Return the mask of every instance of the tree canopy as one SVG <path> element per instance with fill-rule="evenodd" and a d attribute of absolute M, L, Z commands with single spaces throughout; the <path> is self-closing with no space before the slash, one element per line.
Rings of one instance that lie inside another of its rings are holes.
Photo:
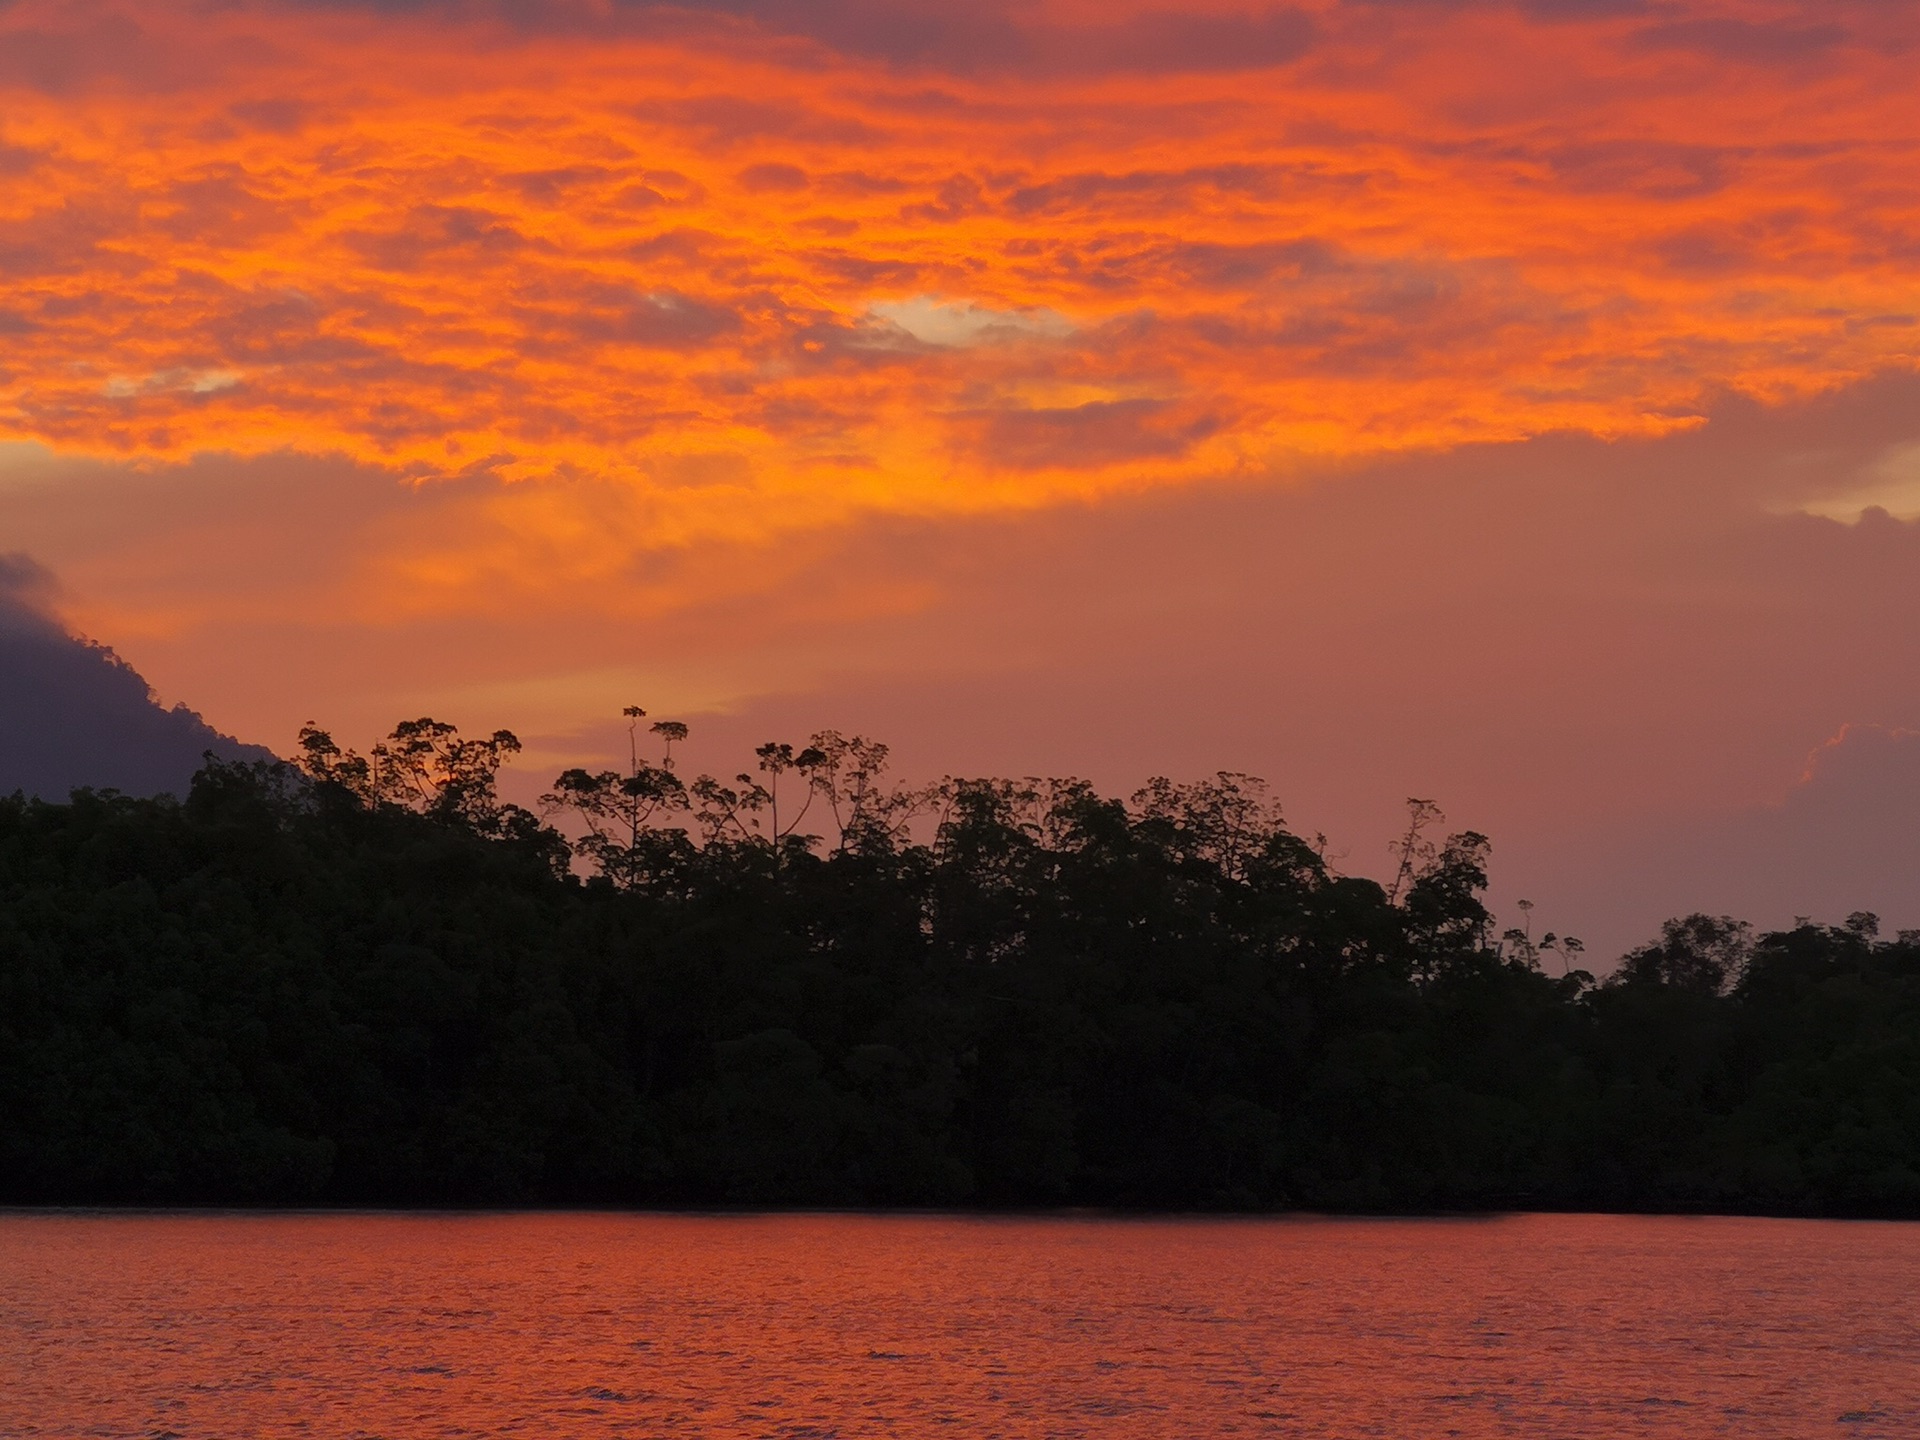
<path fill-rule="evenodd" d="M 918 789 L 891 781 L 883 744 L 834 732 L 764 745 L 733 779 L 682 776 L 673 754 L 687 729 L 632 708 L 626 767 L 557 776 L 538 814 L 500 799 L 496 775 L 519 745 L 508 731 L 473 740 L 432 719 L 409 721 L 363 757 L 309 725 L 297 764 L 208 762 L 183 801 L 77 791 L 68 803 L 0 798 L 0 1200 L 16 1203 L 537 1203 L 1387 1209 L 1578 1207 L 1920 1214 L 1920 934 L 1881 938 L 1871 916 L 1762 936 L 1726 917 L 1678 918 L 1602 983 L 1578 968 L 1578 942 L 1491 930 L 1482 835 L 1442 835 L 1432 802 L 1414 801 L 1391 883 L 1340 874 L 1250 776 L 1155 782 L 1123 800 L 1075 780 L 950 779 Z"/>

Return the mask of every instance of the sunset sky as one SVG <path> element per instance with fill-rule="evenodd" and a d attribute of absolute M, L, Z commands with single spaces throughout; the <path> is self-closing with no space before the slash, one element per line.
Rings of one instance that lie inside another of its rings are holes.
<path fill-rule="evenodd" d="M 732 768 L 749 743 L 830 725 L 891 740 L 905 773 L 1078 773 L 1122 791 L 1155 774 L 1255 771 L 1353 872 L 1379 872 L 1400 801 L 1419 794 L 1495 840 L 1495 901 L 1616 952 L 1686 908 L 1920 925 L 1920 15 L 1908 0 L 1307 0 L 1295 5 L 869 0 L 74 3 L 0 2 L 0 544 L 52 572 L 56 612 L 224 730 L 284 751 L 309 717 L 359 745 L 417 713 L 523 734 L 527 784 L 613 749 L 624 703 L 695 723 L 695 762 Z"/>

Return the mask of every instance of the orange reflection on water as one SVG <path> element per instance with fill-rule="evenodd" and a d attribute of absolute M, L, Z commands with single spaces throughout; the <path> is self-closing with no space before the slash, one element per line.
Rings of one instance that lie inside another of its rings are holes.
<path fill-rule="evenodd" d="M 1120 1436 L 1897 1436 L 1920 1432 L 1920 1402 L 1911 1383 L 1920 1228 L 1896 1225 L 1581 1217 L 1446 1221 L 1120 1221 L 857 1217 L 16 1215 L 0 1219 L 0 1426 L 8 1435 L 199 1436 Z"/>

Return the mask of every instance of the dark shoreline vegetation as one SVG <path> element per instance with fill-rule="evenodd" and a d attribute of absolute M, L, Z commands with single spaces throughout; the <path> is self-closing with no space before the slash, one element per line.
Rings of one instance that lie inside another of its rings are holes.
<path fill-rule="evenodd" d="M 921 791 L 888 784 L 885 747 L 827 731 L 802 748 L 768 744 L 736 781 L 682 780 L 670 757 L 686 728 L 628 713 L 636 737 L 664 750 L 619 772 L 562 774 L 539 815 L 499 800 L 494 779 L 518 742 L 411 721 L 362 758 L 309 727 L 299 764 L 208 762 L 184 802 L 78 791 L 67 804 L 0 798 L 0 1204 L 857 1206 L 1372 1211 L 1586 1209 L 1920 1216 L 1920 932 L 1882 941 L 1871 916 L 1759 936 L 1725 917 L 1677 919 L 1601 984 L 1576 967 L 1577 944 L 1493 930 L 1482 901 L 1488 841 L 1473 833 L 1437 838 L 1438 811 L 1414 801 L 1392 884 L 1339 875 L 1244 775 L 1150 786 L 1124 803 L 1072 781 L 950 780 Z"/>

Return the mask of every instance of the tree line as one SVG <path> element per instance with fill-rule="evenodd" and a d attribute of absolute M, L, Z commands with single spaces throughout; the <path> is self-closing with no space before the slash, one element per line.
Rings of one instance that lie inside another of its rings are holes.
<path fill-rule="evenodd" d="M 767 746 L 732 780 L 683 776 L 673 753 L 688 731 L 630 708 L 626 765 L 560 774 L 536 812 L 501 800 L 496 778 L 520 744 L 509 731 L 474 739 L 430 718 L 405 723 L 363 756 L 307 726 L 296 763 L 207 763 L 182 801 L 79 791 L 66 803 L 0 798 L 0 1203 L 89 1203 L 1052 1206 L 1369 1211 L 1526 1207 L 1920 1215 L 1920 932 L 1882 939 L 1872 916 L 1760 935 L 1727 917 L 1686 916 L 1596 982 L 1572 940 L 1495 929 L 1483 901 L 1489 843 L 1416 800 L 1388 883 L 1338 873 L 1321 842 L 1294 834 L 1258 780 L 1230 773 L 1109 798 L 1080 780 L 955 779 L 913 788 L 890 779 L 885 745 L 835 732 Z"/>

